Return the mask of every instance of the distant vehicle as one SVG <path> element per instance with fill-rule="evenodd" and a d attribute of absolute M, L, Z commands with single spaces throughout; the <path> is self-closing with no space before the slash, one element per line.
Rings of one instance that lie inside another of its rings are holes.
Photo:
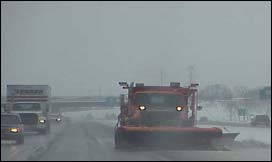
<path fill-rule="evenodd" d="M 48 134 L 50 130 L 50 124 L 49 115 L 51 108 L 51 104 L 50 100 L 51 96 L 51 88 L 47 85 L 7 85 L 7 96 L 8 106 L 7 111 L 19 114 L 24 125 L 25 132 L 26 131 L 36 131 L 41 134 Z"/>
<path fill-rule="evenodd" d="M 24 142 L 24 128 L 20 117 L 18 114 L 6 113 L 1 113 L 1 139 L 15 140 L 17 144 L 23 144 Z"/>
<path fill-rule="evenodd" d="M 58 107 L 54 107 L 50 113 L 50 120 L 54 122 L 60 123 L 63 119 L 62 112 L 61 114 L 61 109 Z"/>
<path fill-rule="evenodd" d="M 51 121 L 54 120 L 52 121 L 61 122 L 62 121 L 62 117 L 61 113 L 51 113 L 50 117 Z"/>
<path fill-rule="evenodd" d="M 251 121 L 251 125 L 254 126 L 259 125 L 263 125 L 270 126 L 270 120 L 268 115 L 256 115 Z"/>

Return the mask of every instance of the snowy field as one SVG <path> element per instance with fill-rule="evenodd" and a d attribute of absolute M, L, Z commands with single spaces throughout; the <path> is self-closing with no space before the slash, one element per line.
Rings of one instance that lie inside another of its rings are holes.
<path fill-rule="evenodd" d="M 200 104 L 203 108 L 201 109 L 203 110 L 197 111 L 197 119 L 199 119 L 202 117 L 206 117 L 211 121 L 229 122 L 240 122 L 249 123 L 250 121 L 250 116 L 252 115 L 267 114 L 270 118 L 271 120 L 271 104 L 270 102 L 262 103 L 255 103 L 253 106 L 247 107 L 247 112 L 246 117 L 244 122 L 241 116 L 239 121 L 238 110 L 236 110 L 240 107 L 245 107 L 238 104 L 236 108 L 235 106 L 232 111 L 232 120 L 230 120 L 231 116 L 230 111 L 230 109 L 226 107 L 223 103 L 224 102 L 205 102 L 201 101 L 203 102 L 199 102 L 199 106 Z"/>

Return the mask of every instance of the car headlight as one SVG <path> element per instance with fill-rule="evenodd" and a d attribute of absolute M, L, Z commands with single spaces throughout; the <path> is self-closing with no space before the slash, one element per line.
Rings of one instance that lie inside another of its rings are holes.
<path fill-rule="evenodd" d="M 182 111 L 183 109 L 183 107 L 181 106 L 177 106 L 176 109 L 178 111 Z"/>
<path fill-rule="evenodd" d="M 43 116 L 41 116 L 38 118 L 38 122 L 41 123 L 45 123 L 46 122 L 46 118 Z"/>
<path fill-rule="evenodd" d="M 19 129 L 17 128 L 10 128 L 10 132 L 14 132 L 15 133 L 19 132 Z"/>
<path fill-rule="evenodd" d="M 145 106 L 141 105 L 139 106 L 139 110 L 143 111 L 144 110 L 146 109 Z"/>
<path fill-rule="evenodd" d="M 38 121 L 41 123 L 45 123 L 45 120 L 41 119 Z"/>
<path fill-rule="evenodd" d="M 61 121 L 61 119 L 59 118 L 57 118 L 56 121 Z"/>

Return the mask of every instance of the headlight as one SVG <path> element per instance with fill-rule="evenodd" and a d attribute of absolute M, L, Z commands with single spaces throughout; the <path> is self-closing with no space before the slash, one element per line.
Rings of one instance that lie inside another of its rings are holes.
<path fill-rule="evenodd" d="M 139 106 L 139 110 L 143 111 L 144 110 L 146 109 L 145 106 L 141 105 Z"/>
<path fill-rule="evenodd" d="M 38 119 L 38 122 L 41 123 L 45 123 L 46 122 L 46 118 L 42 116 L 41 115 Z"/>
<path fill-rule="evenodd" d="M 182 111 L 183 109 L 183 107 L 181 106 L 177 106 L 176 109 L 178 111 Z"/>
<path fill-rule="evenodd" d="M 57 118 L 56 121 L 61 121 L 61 119 L 59 118 Z"/>
<path fill-rule="evenodd" d="M 10 132 L 14 132 L 15 133 L 19 132 L 19 129 L 17 128 L 12 128 L 11 127 Z"/>
<path fill-rule="evenodd" d="M 41 123 L 45 123 L 45 120 L 41 119 L 38 121 Z"/>

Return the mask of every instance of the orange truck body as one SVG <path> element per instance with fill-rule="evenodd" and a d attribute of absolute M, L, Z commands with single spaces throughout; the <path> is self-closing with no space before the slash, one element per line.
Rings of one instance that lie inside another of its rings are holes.
<path fill-rule="evenodd" d="M 128 90 L 127 102 L 124 95 L 122 95 L 120 101 L 120 113 L 118 117 L 118 121 L 115 128 L 115 147 L 116 149 L 132 146 L 140 146 L 148 144 L 155 146 L 164 146 L 168 145 L 185 147 L 186 146 L 210 146 L 214 140 L 219 140 L 224 136 L 221 129 L 216 127 L 208 128 L 202 128 L 196 127 L 196 113 L 198 108 L 197 95 L 197 88 L 198 84 L 193 84 L 187 87 L 180 87 L 180 83 L 171 83 L 170 86 L 145 86 L 141 84 L 134 86 L 134 82 L 129 85 L 125 82 L 120 82 L 119 84 Z"/>

